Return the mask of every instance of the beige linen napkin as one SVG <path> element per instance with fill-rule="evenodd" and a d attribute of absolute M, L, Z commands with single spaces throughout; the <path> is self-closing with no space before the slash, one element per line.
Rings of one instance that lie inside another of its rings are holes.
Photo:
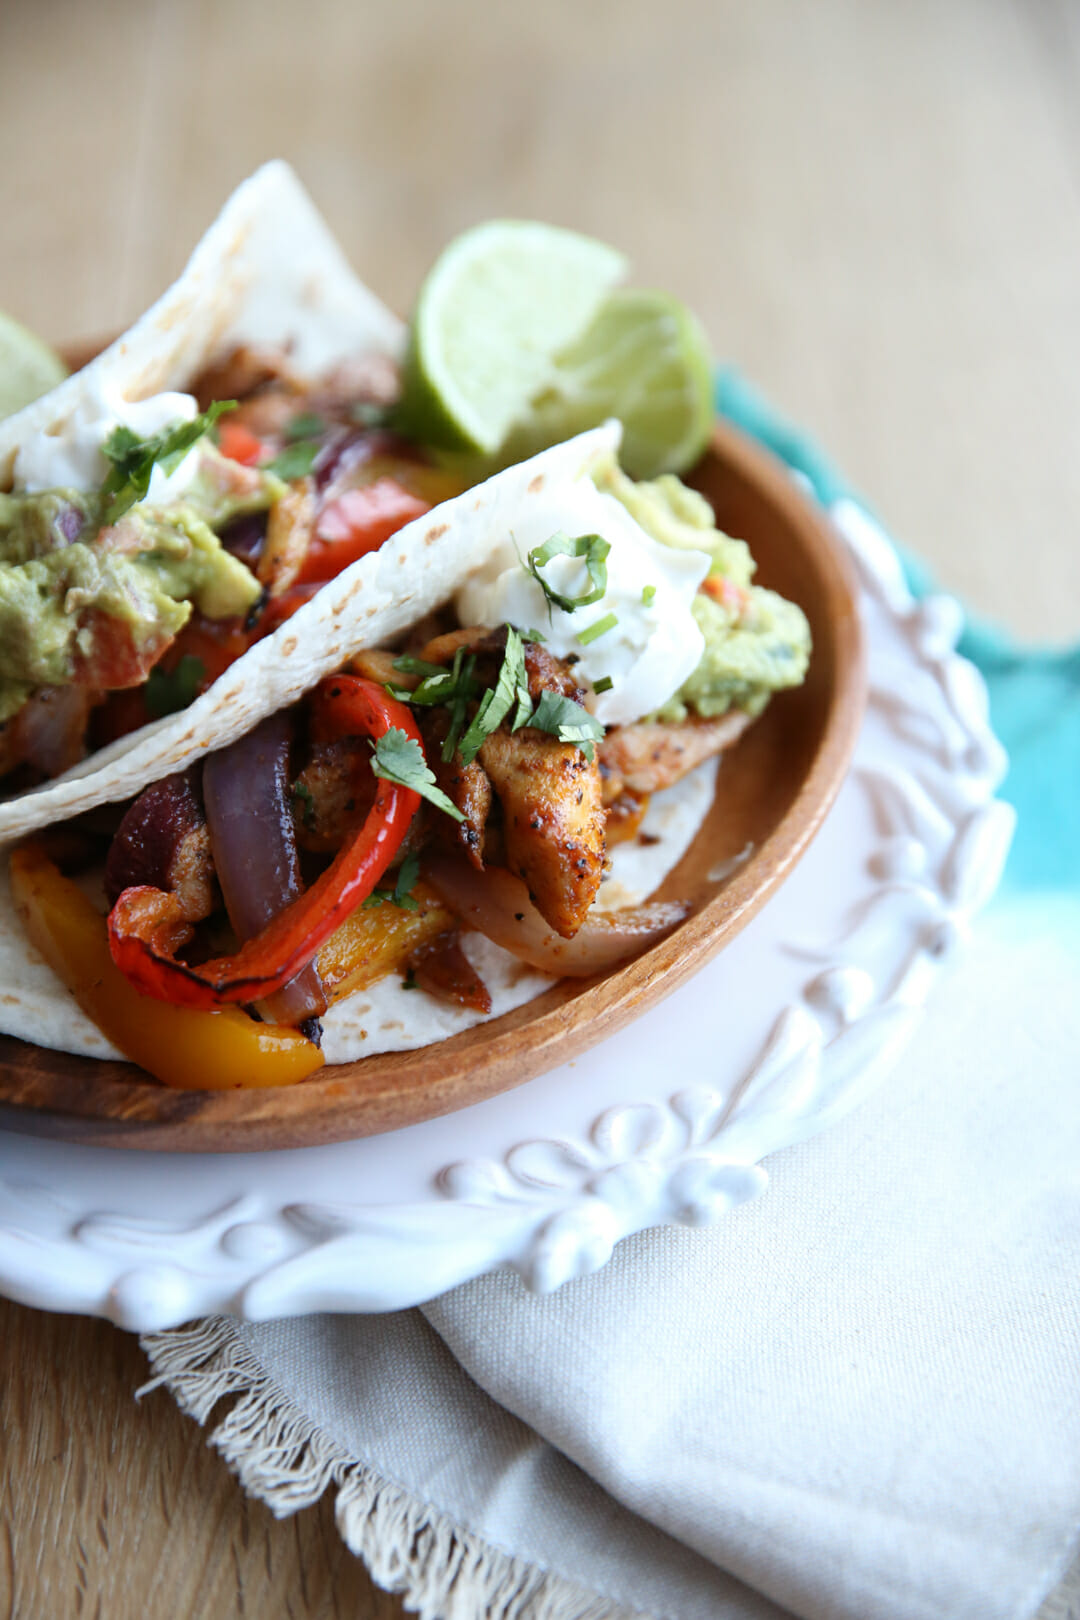
<path fill-rule="evenodd" d="M 711 1230 L 656 1230 L 622 1244 L 606 1271 L 540 1298 L 507 1274 L 478 1280 L 418 1311 L 380 1318 L 318 1318 L 256 1326 L 217 1321 L 145 1340 L 153 1365 L 186 1409 L 203 1419 L 223 1393 L 239 1399 L 213 1437 L 247 1489 L 287 1513 L 337 1483 L 340 1530 L 376 1576 L 431 1620 L 612 1620 L 641 1613 L 671 1620 L 775 1620 L 782 1608 L 810 1620 L 1027 1620 L 1064 1572 L 1080 1525 L 1080 936 L 1074 908 L 1040 899 L 996 904 L 886 1087 L 827 1135 L 772 1157 L 770 1190 Z"/>

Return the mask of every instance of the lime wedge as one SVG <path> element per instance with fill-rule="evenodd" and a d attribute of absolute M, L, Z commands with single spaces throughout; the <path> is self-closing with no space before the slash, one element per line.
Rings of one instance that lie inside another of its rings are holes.
<path fill-rule="evenodd" d="M 0 419 L 11 415 L 49 390 L 66 377 L 67 371 L 60 359 L 44 342 L 12 318 L 0 311 Z"/>
<path fill-rule="evenodd" d="M 438 448 L 492 454 L 533 397 L 551 381 L 555 355 L 582 336 L 612 286 L 626 270 L 625 259 L 612 248 L 572 232 L 540 223 L 496 220 L 466 231 L 445 249 L 423 284 L 411 323 L 397 423 L 405 434 Z"/>
<path fill-rule="evenodd" d="M 658 291 L 629 289 L 612 292 L 583 336 L 559 354 L 553 381 L 533 400 L 527 417 L 521 420 L 504 445 L 500 460 L 515 461 L 615 416 L 625 428 L 619 462 L 633 478 L 652 478 L 664 472 L 682 472 L 694 464 L 703 452 L 713 424 L 712 365 L 708 341 L 697 319 L 674 296 Z"/>

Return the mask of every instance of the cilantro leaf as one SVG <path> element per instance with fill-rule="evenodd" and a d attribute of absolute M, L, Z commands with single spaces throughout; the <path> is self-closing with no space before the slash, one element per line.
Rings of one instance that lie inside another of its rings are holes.
<path fill-rule="evenodd" d="M 376 740 L 371 765 L 374 775 L 411 790 L 459 822 L 465 821 L 464 815 L 437 786 L 435 776 L 428 766 L 419 742 L 400 728 L 393 727 Z"/>
<path fill-rule="evenodd" d="M 298 440 L 315 438 L 325 433 L 325 422 L 319 414 L 310 411 L 297 414 L 289 421 L 285 429 L 285 439 L 291 443 Z"/>
<path fill-rule="evenodd" d="M 525 723 L 531 710 L 522 640 L 515 629 L 508 625 L 505 654 L 495 688 L 486 692 L 458 748 L 463 764 L 468 765 L 475 759 L 485 739 L 495 731 L 516 704 L 514 729 Z"/>
<path fill-rule="evenodd" d="M 418 854 L 414 852 L 406 856 L 401 864 L 393 890 L 378 888 L 374 890 L 363 903 L 365 910 L 387 902 L 407 910 L 414 911 L 418 910 L 418 903 L 411 892 L 418 880 L 420 863 Z"/>
<path fill-rule="evenodd" d="M 476 661 L 474 654 L 465 655 L 463 647 L 455 652 L 452 674 L 454 685 L 453 695 L 447 697 L 446 703 L 451 715 L 451 723 L 441 751 L 441 757 L 444 763 L 449 763 L 453 758 L 466 719 L 468 703 L 476 696 L 478 689 L 473 677 Z"/>
<path fill-rule="evenodd" d="M 414 655 L 406 653 L 400 655 L 393 660 L 393 668 L 401 672 L 423 676 L 432 676 L 444 672 L 446 666 L 425 661 Z"/>
<path fill-rule="evenodd" d="M 582 630 L 576 638 L 581 645 L 589 645 L 616 627 L 619 621 L 615 612 L 609 612 Z"/>
<path fill-rule="evenodd" d="M 286 481 L 292 481 L 307 476 L 311 471 L 321 447 L 319 440 L 304 439 L 289 444 L 274 458 L 270 462 L 263 464 L 262 470 L 271 472 Z"/>
<path fill-rule="evenodd" d="M 542 545 L 529 551 L 526 568 L 543 589 L 549 605 L 549 615 L 552 603 L 569 614 L 579 607 L 590 605 L 601 600 L 607 588 L 607 574 L 606 559 L 610 551 L 610 544 L 598 534 L 585 535 L 573 538 L 559 531 Z M 584 560 L 592 589 L 577 597 L 559 593 L 543 577 L 541 569 L 558 554 Z"/>
<path fill-rule="evenodd" d="M 166 671 L 157 666 L 151 669 L 143 689 L 145 708 L 154 719 L 185 709 L 195 698 L 206 675 L 206 669 L 202 659 L 185 653 L 172 671 Z"/>
<path fill-rule="evenodd" d="M 578 745 L 591 763 L 595 756 L 594 742 L 604 739 L 605 731 L 603 725 L 580 705 L 563 695 L 544 690 L 529 723 L 532 727 L 554 734 L 561 742 Z"/>
<path fill-rule="evenodd" d="M 411 909 L 415 909 L 416 903 L 411 893 L 419 877 L 420 858 L 418 853 L 412 852 L 405 857 L 400 866 L 394 890 L 395 904 L 402 905 L 407 901 L 412 901 Z"/>
<path fill-rule="evenodd" d="M 174 471 L 191 447 L 213 427 L 221 415 L 236 408 L 236 401 L 218 401 L 190 421 L 182 421 L 142 440 L 128 427 L 118 424 L 101 448 L 111 467 L 102 487 L 102 494 L 109 499 L 105 512 L 105 524 L 113 524 L 148 493 L 154 466 L 160 466 L 166 475 Z"/>

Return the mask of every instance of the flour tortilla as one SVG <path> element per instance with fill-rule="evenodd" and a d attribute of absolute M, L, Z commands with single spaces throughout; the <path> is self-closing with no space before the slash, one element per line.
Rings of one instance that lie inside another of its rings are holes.
<path fill-rule="evenodd" d="M 377 552 L 361 559 L 233 665 L 189 708 L 117 741 L 52 782 L 0 804 L 0 845 L 101 804 L 126 800 L 150 783 L 233 741 L 268 714 L 288 705 L 363 647 L 383 643 L 447 600 L 517 513 L 551 484 L 583 476 L 596 459 L 618 447 L 621 429 L 612 422 L 514 466 L 409 524 Z M 106 383 L 131 400 L 189 387 L 206 367 L 240 343 L 287 348 L 297 370 L 315 377 L 337 363 L 363 354 L 396 357 L 404 343 L 404 326 L 358 279 L 289 166 L 274 161 L 240 185 L 202 240 L 178 280 L 132 329 L 84 369 L 10 419 L 0 422 L 0 489 L 9 481 L 17 447 L 32 434 L 61 431 L 84 398 Z"/>
<path fill-rule="evenodd" d="M 0 490 L 10 488 L 15 455 L 21 443 L 32 434 L 60 431 L 97 383 L 119 390 L 126 399 L 140 400 L 164 391 L 184 391 L 209 364 L 239 344 L 288 348 L 298 372 L 312 377 L 357 353 L 397 358 L 404 348 L 404 323 L 359 281 L 295 174 L 283 161 L 264 165 L 239 186 L 197 246 L 179 278 L 135 325 L 83 369 L 13 416 L 0 421 Z"/>
<path fill-rule="evenodd" d="M 382 1052 L 414 1050 L 506 1013 L 543 993 L 555 980 L 523 963 L 480 934 L 470 934 L 464 940 L 465 951 L 488 987 L 493 1002 L 489 1016 L 448 1005 L 417 991 L 406 992 L 397 972 L 333 1005 L 323 1019 L 323 1051 L 328 1063 L 339 1063 Z M 0 1033 L 95 1059 L 124 1058 L 85 1014 L 26 937 L 15 915 L 6 858 L 0 860 Z M 612 849 L 612 869 L 601 888 L 598 909 L 637 904 L 655 891 L 688 849 L 713 801 L 718 760 L 707 761 L 673 787 L 653 797 L 641 830 L 659 840 L 656 844 L 626 843 Z"/>
<path fill-rule="evenodd" d="M 384 644 L 447 600 L 529 505 L 547 491 L 588 475 L 596 462 L 618 450 L 622 428 L 614 421 L 507 469 L 406 526 L 380 549 L 343 572 L 271 636 L 258 643 L 191 706 L 100 751 L 62 777 L 0 805 L 0 1033 L 96 1058 L 120 1057 L 28 942 L 14 911 L 3 845 L 102 804 L 127 800 L 157 780 L 230 743 L 267 715 L 291 704 L 363 647 Z M 134 327 L 86 368 L 0 426 L 0 489 L 9 481 L 16 450 L 29 434 L 60 430 L 91 388 L 107 383 L 131 400 L 189 387 L 201 370 L 239 343 L 288 348 L 293 365 L 314 377 L 341 360 L 364 354 L 398 356 L 403 343 L 403 325 L 358 281 L 297 179 L 285 164 L 272 162 L 240 186 L 199 245 L 178 281 Z M 332 1007 L 325 1020 L 327 1061 L 338 1062 L 367 1054 L 423 1046 L 479 1022 L 482 1016 L 403 990 L 396 974 Z M 633 904 L 655 890 L 692 840 L 711 802 L 715 765 L 710 763 L 652 802 L 647 828 L 659 842 L 616 851 L 600 905 Z M 494 1017 L 538 995 L 553 982 L 478 935 L 465 945 L 492 992 Z"/>

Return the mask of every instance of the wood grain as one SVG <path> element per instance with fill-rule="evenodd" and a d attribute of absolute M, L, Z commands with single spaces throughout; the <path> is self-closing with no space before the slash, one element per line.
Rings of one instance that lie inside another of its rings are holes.
<path fill-rule="evenodd" d="M 926 556 L 946 583 L 1020 631 L 1063 636 L 1080 632 L 1080 332 L 1075 289 L 1080 252 L 1080 23 L 1072 0 L 665 0 L 551 0 L 542 8 L 498 0 L 402 0 L 385 7 L 323 0 L 0 0 L 0 302 L 45 332 L 91 337 L 118 327 L 161 289 L 232 184 L 267 155 L 293 160 L 369 282 L 393 303 L 407 302 L 432 254 L 455 229 L 496 212 L 553 219 L 615 240 L 633 257 L 641 282 L 672 287 L 700 310 L 717 350 L 737 360 L 797 419 L 810 424 L 896 531 Z M 111 1328 L 0 1304 L 0 1428 L 5 1489 L 0 1516 L 0 1614 L 40 1620 L 99 1614 L 111 1620 L 337 1616 L 382 1620 L 402 1609 L 372 1593 L 322 1507 L 281 1525 L 246 1500 L 165 1395 L 132 1405 L 143 1362 L 133 1342 Z M 1077 1620 L 1080 1603 L 1062 1596 L 1053 1620 Z"/>
<path fill-rule="evenodd" d="M 67 1316 L 49 1316 L 4 1302 L 0 1304 L 0 1337 L 4 1355 L 3 1446 L 0 1461 L 0 1613 L 18 1620 L 191 1620 L 318 1616 L 320 1620 L 390 1620 L 403 1612 L 397 1601 L 377 1591 L 337 1535 L 330 1499 L 280 1524 L 263 1505 L 244 1498 L 225 1466 L 163 1391 L 135 1403 L 134 1392 L 147 1378 L 146 1362 L 135 1339 L 106 1324 Z"/>
<path fill-rule="evenodd" d="M 713 806 L 693 844 L 657 895 L 686 903 L 692 910 L 676 930 L 641 956 L 592 980 L 562 980 L 541 997 L 501 1018 L 414 1052 L 383 1054 L 323 1069 L 293 1088 L 179 1091 L 148 1081 L 132 1064 L 94 1061 L 0 1037 L 0 1102 L 11 1105 L 0 1118 L 16 1128 L 84 1143 L 170 1151 L 239 1151 L 314 1145 L 393 1130 L 478 1102 L 575 1057 L 649 1009 L 712 959 L 758 911 L 806 851 L 842 783 L 861 723 L 866 675 L 852 578 L 832 533 L 778 462 L 729 426 L 720 425 L 692 480 L 710 499 L 722 529 L 749 542 L 761 582 L 800 604 L 809 619 L 814 647 L 809 676 L 802 688 L 778 697 L 724 759 Z M 735 868 L 724 878 L 714 876 L 719 864 Z"/>

